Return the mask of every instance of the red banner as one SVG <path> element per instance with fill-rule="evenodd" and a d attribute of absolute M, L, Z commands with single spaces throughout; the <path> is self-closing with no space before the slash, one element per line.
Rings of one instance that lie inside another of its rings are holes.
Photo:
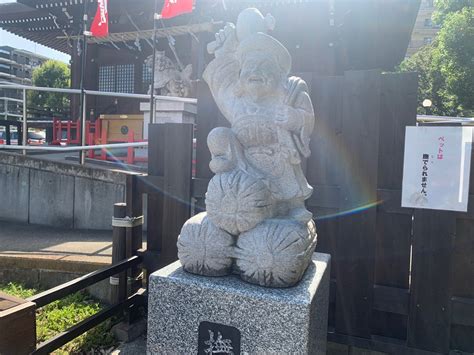
<path fill-rule="evenodd" d="M 98 4 L 97 11 L 91 26 L 91 30 L 92 36 L 97 37 L 104 37 L 108 36 L 109 31 L 108 24 L 108 10 L 107 6 L 108 4 L 108 0 L 98 0 Z"/>
<path fill-rule="evenodd" d="M 165 2 L 162 10 L 161 15 L 162 18 L 167 19 L 186 13 L 192 12 L 193 8 L 193 0 L 165 0 Z"/>

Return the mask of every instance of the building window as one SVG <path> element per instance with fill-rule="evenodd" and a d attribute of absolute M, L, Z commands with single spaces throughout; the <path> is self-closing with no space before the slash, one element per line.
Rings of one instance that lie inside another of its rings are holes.
<path fill-rule="evenodd" d="M 428 45 L 432 43 L 432 37 L 424 37 L 424 40 L 423 41 L 424 45 Z"/>
<path fill-rule="evenodd" d="M 117 65 L 116 70 L 116 91 L 122 93 L 134 93 L 134 64 L 126 64 L 124 65 Z"/>
<path fill-rule="evenodd" d="M 98 85 L 99 91 L 104 91 L 111 92 L 115 91 L 115 67 L 113 66 L 100 66 L 99 69 L 99 81 Z"/>
<path fill-rule="evenodd" d="M 424 27 L 428 27 L 431 28 L 432 26 L 432 20 L 429 18 L 428 18 L 424 20 Z"/>
<path fill-rule="evenodd" d="M 99 66 L 98 87 L 100 91 L 114 92 L 127 93 L 134 93 L 134 64 L 123 64 L 125 65 L 107 66 Z"/>

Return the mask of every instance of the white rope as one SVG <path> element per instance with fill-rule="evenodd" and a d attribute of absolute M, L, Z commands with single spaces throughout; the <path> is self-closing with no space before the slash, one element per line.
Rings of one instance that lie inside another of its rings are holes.
<path fill-rule="evenodd" d="M 141 273 L 134 278 L 135 277 L 127 277 L 127 284 L 132 284 L 137 281 L 143 280 L 144 276 L 143 272 L 141 272 Z"/>
<path fill-rule="evenodd" d="M 123 227 L 130 228 L 135 227 L 141 225 L 143 225 L 144 221 L 144 217 L 143 216 L 135 217 L 127 217 L 129 216 L 122 218 L 116 217 L 112 217 L 112 226 L 115 227 Z"/>

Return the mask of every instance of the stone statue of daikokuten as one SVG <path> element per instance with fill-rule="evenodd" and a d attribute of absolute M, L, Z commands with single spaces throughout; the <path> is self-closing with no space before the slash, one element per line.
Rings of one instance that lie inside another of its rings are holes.
<path fill-rule="evenodd" d="M 191 79 L 192 71 L 192 65 L 190 64 L 186 66 L 183 70 L 179 70 L 178 66 L 169 58 L 166 56 L 164 51 L 156 51 L 155 65 L 154 86 L 156 96 L 157 95 L 183 97 L 191 97 L 193 93 L 193 83 Z M 153 56 L 151 55 L 145 59 L 145 64 L 150 68 L 152 68 L 153 60 Z M 148 93 L 149 95 L 151 92 L 151 84 Z"/>
<path fill-rule="evenodd" d="M 210 181 L 206 195 L 206 212 L 196 215 L 185 223 L 178 239 L 178 255 L 185 270 L 195 274 L 215 276 L 237 273 L 245 281 L 271 287 L 287 287 L 296 284 L 301 278 L 309 263 L 316 244 L 317 235 L 311 212 L 305 208 L 304 201 L 310 197 L 313 188 L 307 183 L 301 165 L 302 160 L 310 155 L 309 143 L 315 120 L 313 109 L 306 84 L 301 78 L 288 77 L 291 67 L 291 56 L 283 45 L 267 33 L 274 25 L 274 19 L 269 14 L 265 17 L 256 9 L 251 8 L 241 11 L 236 26 L 229 23 L 216 36 L 216 41 L 209 44 L 207 49 L 216 56 L 208 65 L 203 75 L 220 110 L 231 124 L 231 128 L 218 127 L 212 130 L 208 137 L 208 144 L 212 157 L 210 168 L 216 174 Z"/>

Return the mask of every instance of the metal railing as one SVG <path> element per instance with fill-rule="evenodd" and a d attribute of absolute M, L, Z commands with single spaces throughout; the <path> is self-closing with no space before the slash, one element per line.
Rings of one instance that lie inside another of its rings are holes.
<path fill-rule="evenodd" d="M 451 124 L 470 125 L 474 125 L 474 118 L 464 117 L 451 117 L 445 116 L 423 115 L 417 115 L 417 124 Z"/>
<path fill-rule="evenodd" d="M 81 147 L 86 147 L 86 136 L 87 96 L 102 96 L 140 99 L 149 101 L 152 95 L 109 92 L 90 90 L 86 90 L 58 88 L 42 87 L 14 84 L 0 84 L 0 89 L 23 90 L 23 109 L 22 122 L 23 144 L 21 147 L 25 156 L 27 150 L 45 150 L 52 151 L 56 150 L 49 147 L 38 147 L 34 149 L 30 149 L 28 145 L 27 135 L 28 131 L 27 114 L 27 90 L 54 93 L 59 93 L 79 95 L 84 95 L 81 116 Z M 153 107 L 156 107 L 156 100 L 162 100 L 178 102 L 196 103 L 197 99 L 155 95 L 153 95 L 154 104 Z M 92 148 L 120 148 L 117 144 L 110 145 L 90 146 L 86 149 L 80 149 L 81 155 L 79 164 L 84 165 L 86 155 L 85 150 Z M 150 122 L 153 124 L 155 112 L 150 112 Z M 143 144 L 141 145 L 128 145 L 125 147 L 138 146 L 144 146 L 147 144 L 139 143 L 131 143 L 134 144 Z M 57 150 L 66 151 L 65 148 L 57 148 Z M 12 149 L 19 149 L 18 146 Z"/>
<path fill-rule="evenodd" d="M 40 151 L 59 152 L 63 152 L 84 151 L 94 149 L 107 149 L 120 148 L 137 147 L 141 147 L 148 146 L 148 142 L 135 142 L 133 143 L 119 143 L 105 144 L 82 146 L 61 147 L 43 146 L 30 146 L 26 145 L 8 146 L 0 145 L 0 150 L 21 150 Z"/>

